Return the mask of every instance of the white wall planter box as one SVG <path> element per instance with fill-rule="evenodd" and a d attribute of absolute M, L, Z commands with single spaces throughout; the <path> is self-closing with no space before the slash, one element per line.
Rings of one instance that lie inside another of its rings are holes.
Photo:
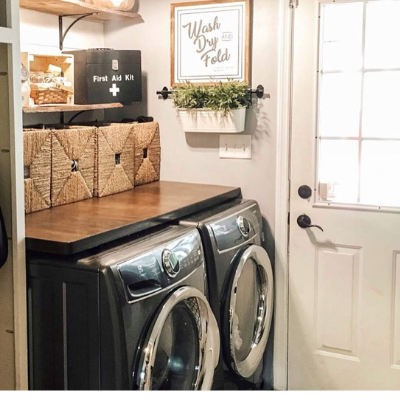
<path fill-rule="evenodd" d="M 214 111 L 210 109 L 177 109 L 183 132 L 206 132 L 229 133 L 236 133 L 245 131 L 246 106 L 238 109 L 232 110 L 226 115 L 224 115 L 223 111 Z"/>

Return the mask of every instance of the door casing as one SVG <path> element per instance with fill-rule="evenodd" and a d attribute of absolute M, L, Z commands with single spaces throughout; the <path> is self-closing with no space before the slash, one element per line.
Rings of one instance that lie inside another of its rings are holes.
<path fill-rule="evenodd" d="M 12 262 L 13 298 L 14 330 L 13 328 L 15 363 L 15 389 L 20 390 L 26 390 L 28 386 L 27 326 L 26 293 L 25 235 L 24 187 L 23 162 L 22 109 L 20 74 L 20 33 L 19 2 L 14 0 L 5 0 L 9 28 L 0 28 L 0 43 L 5 43 L 8 47 L 8 75 L 9 95 L 8 99 L 9 115 L 9 149 L 2 149 L 2 157 L 9 157 L 11 169 L 11 187 L 3 188 L 11 199 L 11 209 L 3 209 L 4 214 L 11 215 L 11 228 L 8 232 L 10 247 L 9 262 Z"/>
<path fill-rule="evenodd" d="M 288 223 L 290 182 L 290 148 L 291 126 L 292 92 L 292 69 L 294 24 L 295 12 L 298 2 L 297 0 L 280 0 L 279 25 L 279 59 L 278 69 L 279 73 L 278 86 L 278 99 L 276 163 L 276 191 L 275 214 L 275 302 L 274 325 L 274 390 L 287 390 L 288 386 L 288 318 L 289 288 L 289 262 L 288 245 L 289 227 Z"/>

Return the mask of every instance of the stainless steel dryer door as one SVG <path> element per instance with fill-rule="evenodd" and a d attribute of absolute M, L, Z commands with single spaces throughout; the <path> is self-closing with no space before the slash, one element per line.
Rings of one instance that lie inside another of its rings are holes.
<path fill-rule="evenodd" d="M 220 350 L 220 339 L 217 323 L 206 298 L 199 290 L 189 286 L 176 289 L 166 300 L 156 315 L 145 340 L 138 369 L 137 382 L 139 390 L 211 390 L 215 369 L 218 363 Z"/>
<path fill-rule="evenodd" d="M 252 376 L 261 362 L 267 344 L 273 311 L 273 275 L 270 261 L 268 255 L 264 249 L 257 245 L 251 245 L 240 254 L 236 263 L 231 270 L 230 278 L 227 282 L 223 312 L 221 317 L 222 327 L 222 344 L 225 361 L 232 370 L 241 377 L 248 378 Z"/>

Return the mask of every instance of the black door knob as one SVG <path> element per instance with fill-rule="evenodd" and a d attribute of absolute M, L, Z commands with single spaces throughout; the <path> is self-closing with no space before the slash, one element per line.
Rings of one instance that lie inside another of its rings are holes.
<path fill-rule="evenodd" d="M 297 222 L 298 226 L 304 229 L 307 228 L 312 228 L 314 227 L 319 229 L 323 232 L 324 231 L 322 227 L 318 225 L 312 224 L 312 222 L 309 216 L 305 214 L 298 216 Z"/>
<path fill-rule="evenodd" d="M 310 186 L 307 185 L 303 185 L 299 187 L 298 192 L 298 193 L 301 198 L 306 199 L 310 198 L 312 194 L 312 190 Z"/>

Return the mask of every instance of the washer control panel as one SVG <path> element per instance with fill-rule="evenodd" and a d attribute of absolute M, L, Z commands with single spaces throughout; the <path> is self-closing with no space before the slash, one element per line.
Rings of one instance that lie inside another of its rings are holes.
<path fill-rule="evenodd" d="M 154 239 L 154 249 L 150 243 L 146 244 L 147 251 L 140 253 L 135 256 L 117 264 L 117 269 L 122 280 L 125 294 L 128 302 L 131 302 L 157 292 L 184 278 L 192 272 L 204 264 L 204 255 L 200 236 L 197 229 L 188 230 L 184 228 L 185 234 L 180 235 L 176 235 L 172 238 L 165 234 L 159 242 Z"/>
<path fill-rule="evenodd" d="M 173 278 L 179 273 L 180 269 L 180 265 L 179 260 L 175 253 L 169 249 L 165 249 L 162 254 L 162 265 L 164 269 L 164 270 L 168 275 L 169 277 Z"/>

